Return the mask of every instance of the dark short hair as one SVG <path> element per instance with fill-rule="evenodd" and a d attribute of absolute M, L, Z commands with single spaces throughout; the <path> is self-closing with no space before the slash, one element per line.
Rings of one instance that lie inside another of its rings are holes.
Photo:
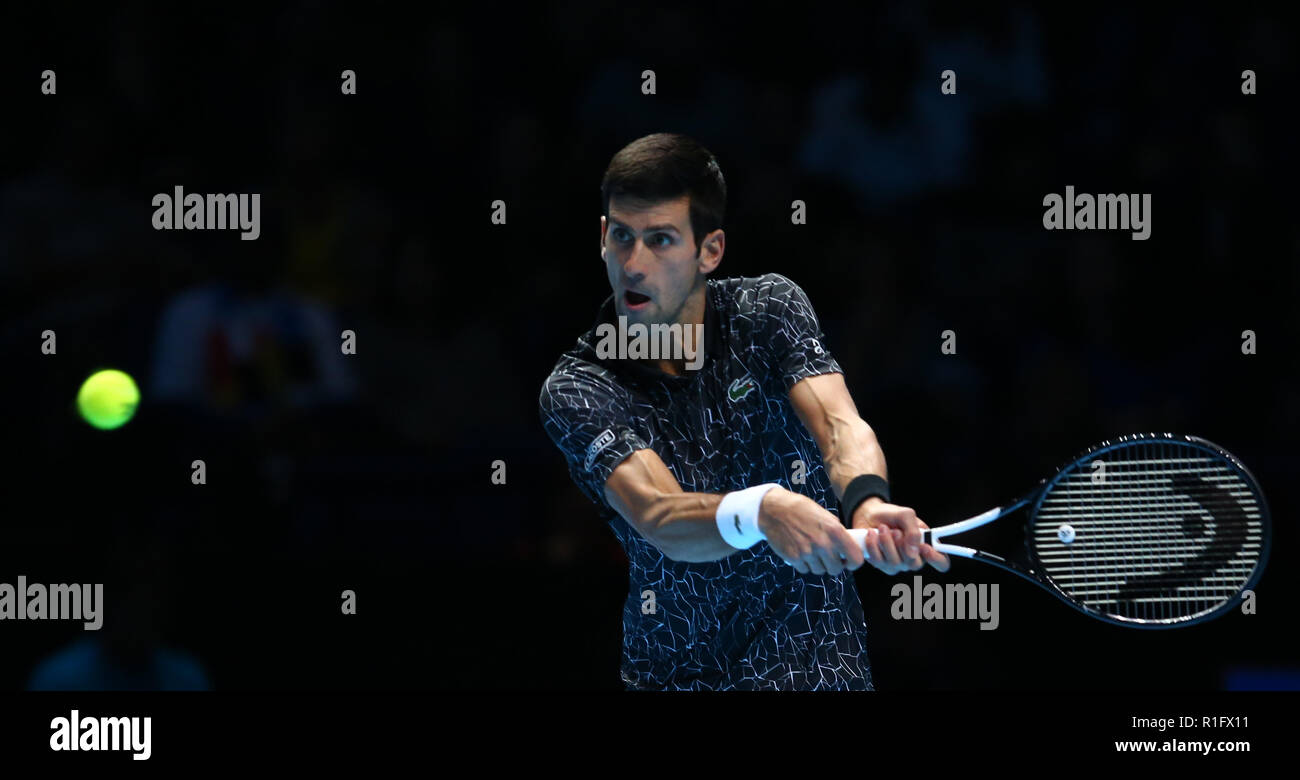
<path fill-rule="evenodd" d="M 704 235 L 721 228 L 726 204 L 726 184 L 718 163 L 709 151 L 689 136 L 673 133 L 655 133 L 635 140 L 616 153 L 610 161 L 601 183 L 602 213 L 608 219 L 610 199 L 614 196 L 627 197 L 654 203 L 676 199 L 688 195 L 690 223 L 698 255 Z"/>

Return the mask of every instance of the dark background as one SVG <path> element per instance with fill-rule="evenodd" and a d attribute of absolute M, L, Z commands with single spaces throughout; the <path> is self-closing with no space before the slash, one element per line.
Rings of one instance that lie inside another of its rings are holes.
<path fill-rule="evenodd" d="M 1001 582 L 1001 627 L 889 619 L 891 577 L 858 573 L 879 689 L 1204 689 L 1300 686 L 1300 663 L 1290 639 L 1298 590 L 1287 551 L 1295 540 L 1297 276 L 1294 25 L 1239 6 L 1217 17 L 1086 5 L 1059 17 L 1025 6 L 975 12 L 925 4 L 865 9 L 735 3 L 685 10 L 563 3 L 532 10 L 481 3 L 423 18 L 392 6 L 365 14 L 298 3 L 280 9 L 5 11 L 0 206 L 0 293 L 6 426 L 0 582 L 106 583 L 104 644 L 169 649 L 218 689 L 617 688 L 626 563 L 537 421 L 537 394 L 554 361 L 590 324 L 608 289 L 596 246 L 601 173 L 618 148 L 651 131 L 684 131 L 716 154 L 730 188 L 722 276 L 783 272 L 807 290 L 864 418 L 876 429 L 888 458 L 895 498 L 938 526 L 1016 497 L 1090 443 L 1136 431 L 1200 434 L 1239 455 L 1261 481 L 1273 509 L 1276 539 L 1254 617 L 1235 614 L 1187 631 L 1139 632 L 1097 624 L 990 568 L 956 560 L 947 582 Z M 151 198 L 178 185 L 193 193 L 262 193 L 262 237 L 242 242 L 235 231 L 153 231 Z M 1044 231 L 1042 198 L 1069 185 L 1079 192 L 1152 193 L 1151 239 L 1133 242 L 1126 231 Z M 91 633 L 70 622 L 0 622 L 0 688 L 25 688 L 36 665 Z M 145 400 L 133 422 L 113 432 L 91 430 L 72 408 L 79 382 L 99 367 L 123 368 L 138 380 Z M 221 335 L 259 305 L 287 322 L 242 351 Z M 356 590 L 359 615 L 339 615 L 341 590 Z M 338 354 L 340 330 L 357 332 L 358 355 Z M 957 71 L 958 95 L 939 94 L 940 70 Z M 38 93 L 43 69 L 57 70 L 57 97 Z M 339 94 L 342 69 L 356 70 L 359 95 Z M 208 485 L 190 485 L 190 461 L 207 461 Z M 1242 69 L 1257 71 L 1259 95 L 1240 94 Z M 641 70 L 656 70 L 658 95 L 641 95 Z M 793 199 L 807 202 L 808 225 L 789 224 Z M 957 331 L 957 355 L 939 354 L 942 330 Z M 57 331 L 58 355 L 40 354 L 42 330 Z M 508 225 L 489 223 L 494 199 L 508 203 Z M 1257 332 L 1258 355 L 1241 354 L 1242 330 Z M 490 484 L 494 460 L 507 463 L 507 485 Z"/>

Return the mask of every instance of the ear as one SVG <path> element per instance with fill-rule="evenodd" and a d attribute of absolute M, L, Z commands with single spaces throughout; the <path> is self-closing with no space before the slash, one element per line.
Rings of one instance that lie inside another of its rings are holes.
<path fill-rule="evenodd" d="M 701 245 L 698 263 L 699 273 L 706 274 L 712 272 L 721 262 L 725 249 L 725 232 L 721 229 L 717 229 L 706 235 Z"/>
<path fill-rule="evenodd" d="M 605 236 L 607 228 L 607 222 L 606 217 L 602 215 L 600 218 L 601 232 L 601 244 L 600 251 L 602 259 L 605 257 Z"/>

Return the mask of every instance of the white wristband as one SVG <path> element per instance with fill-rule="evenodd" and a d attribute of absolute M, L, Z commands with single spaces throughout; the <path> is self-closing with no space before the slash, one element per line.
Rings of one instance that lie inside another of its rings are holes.
<path fill-rule="evenodd" d="M 728 544 L 739 549 L 747 549 L 765 538 L 757 524 L 759 509 L 763 498 L 768 491 L 780 486 L 774 483 L 768 483 L 725 494 L 716 512 L 716 523 L 721 536 Z"/>

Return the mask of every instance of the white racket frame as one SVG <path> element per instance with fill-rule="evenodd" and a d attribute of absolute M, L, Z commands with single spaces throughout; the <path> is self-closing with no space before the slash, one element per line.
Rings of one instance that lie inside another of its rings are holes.
<path fill-rule="evenodd" d="M 929 543 L 937 552 L 967 558 L 976 558 L 977 551 L 973 548 L 940 542 L 939 540 L 947 536 L 955 535 L 990 523 L 1024 505 L 1023 501 L 1008 507 L 997 507 L 958 522 L 936 528 L 923 530 L 923 543 Z M 876 529 L 865 529 L 855 528 L 847 530 L 865 553 L 866 549 L 865 544 L 869 533 Z"/>

